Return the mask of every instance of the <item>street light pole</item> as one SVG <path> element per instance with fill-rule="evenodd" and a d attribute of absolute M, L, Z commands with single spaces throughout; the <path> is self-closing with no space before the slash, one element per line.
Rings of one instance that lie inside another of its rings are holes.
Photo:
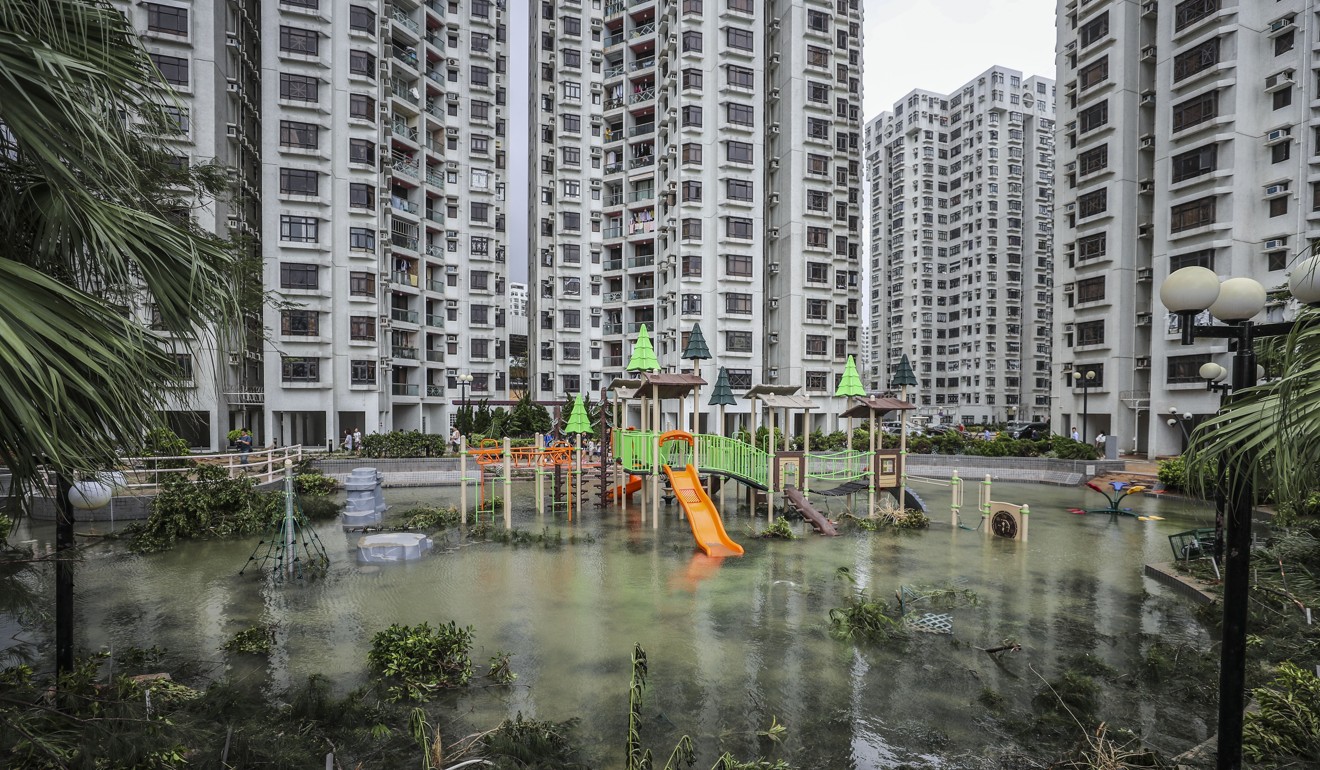
<path fill-rule="evenodd" d="M 1082 425 L 1080 437 L 1080 442 L 1087 443 L 1087 425 L 1089 414 L 1089 390 L 1096 378 L 1096 374 L 1093 368 L 1083 374 L 1078 371 L 1072 371 L 1072 377 L 1075 388 L 1079 383 L 1083 391 L 1083 408 Z"/>
<path fill-rule="evenodd" d="M 467 417 L 468 422 L 467 426 L 468 430 L 463 432 L 465 433 L 471 430 L 471 415 L 469 411 L 468 396 L 468 388 L 473 380 L 473 376 L 467 373 L 458 375 L 457 379 L 461 390 L 461 408 Z"/>

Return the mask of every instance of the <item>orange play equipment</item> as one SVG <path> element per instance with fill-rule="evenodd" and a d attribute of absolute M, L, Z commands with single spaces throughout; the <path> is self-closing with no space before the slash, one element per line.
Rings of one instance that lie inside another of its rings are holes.
<path fill-rule="evenodd" d="M 606 491 L 606 499 L 611 501 L 615 499 L 620 495 L 629 497 L 641 489 L 643 480 L 641 476 L 637 475 L 631 475 L 627 483 Z"/>
<path fill-rule="evenodd" d="M 738 556 L 744 553 L 743 547 L 730 539 L 723 526 L 718 511 L 702 486 L 696 468 L 688 463 L 682 470 L 676 470 L 668 465 L 662 466 L 676 498 L 687 516 L 697 546 L 709 556 Z M 669 431 L 658 436 L 658 443 L 662 446 L 669 441 L 685 441 L 691 450 L 695 444 L 692 434 L 684 431 Z"/>

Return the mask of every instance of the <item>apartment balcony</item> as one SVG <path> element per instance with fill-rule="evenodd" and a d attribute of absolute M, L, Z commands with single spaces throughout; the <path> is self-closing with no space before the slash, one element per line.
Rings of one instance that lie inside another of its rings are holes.
<path fill-rule="evenodd" d="M 390 200 L 390 207 L 396 211 L 402 211 L 417 217 L 420 209 L 418 205 L 407 200 L 393 195 Z M 416 249 L 415 243 L 411 248 Z"/>
<path fill-rule="evenodd" d="M 391 317 L 393 321 L 413 324 L 417 324 L 419 315 L 417 311 L 400 308 L 391 308 Z"/>
<path fill-rule="evenodd" d="M 638 190 L 631 191 L 628 195 L 628 200 L 630 203 L 645 202 L 649 204 L 653 202 L 655 197 L 655 193 L 654 189 L 647 188 Z"/>
<path fill-rule="evenodd" d="M 415 384 L 401 383 L 396 382 L 391 385 L 393 396 L 404 396 L 417 397 L 419 393 L 419 386 Z"/>
<path fill-rule="evenodd" d="M 626 10 L 627 4 L 624 0 L 613 0 L 605 5 L 605 17 L 608 18 L 621 14 Z"/>
<path fill-rule="evenodd" d="M 428 79 L 435 83 L 442 85 L 446 82 L 444 74 L 439 69 L 432 69 L 426 70 L 425 74 Z"/>
<path fill-rule="evenodd" d="M 430 11 L 438 15 L 443 20 L 446 16 L 446 3 L 442 0 L 426 0 L 425 5 Z"/>
<path fill-rule="evenodd" d="M 624 33 L 621 31 L 607 36 L 604 41 L 604 44 L 607 49 L 614 46 L 622 44 L 626 40 Z"/>
<path fill-rule="evenodd" d="M 616 98 L 611 98 L 604 101 L 604 108 L 606 111 L 620 109 L 626 105 L 626 100 L 621 97 Z"/>
<path fill-rule="evenodd" d="M 406 138 L 412 142 L 416 143 L 418 139 L 418 128 L 409 126 L 404 120 L 395 119 L 392 124 L 392 131 L 395 136 Z"/>
<path fill-rule="evenodd" d="M 629 269 L 652 267 L 655 263 L 655 255 L 640 256 L 632 257 L 627 260 Z"/>
<path fill-rule="evenodd" d="M 655 295 L 655 288 L 644 288 L 634 290 L 629 293 L 629 300 L 633 301 L 654 299 Z"/>
<path fill-rule="evenodd" d="M 649 36 L 654 34 L 656 30 L 656 23 L 652 21 L 633 28 L 630 35 L 630 40 L 636 40 L 639 38 Z"/>
<path fill-rule="evenodd" d="M 629 131 L 629 137 L 645 136 L 655 133 L 655 122 L 632 126 Z"/>
<path fill-rule="evenodd" d="M 429 385 L 428 383 L 426 393 L 427 397 L 436 398 L 441 398 L 445 396 L 445 390 L 444 386 L 438 385 Z"/>
<path fill-rule="evenodd" d="M 410 69 L 415 71 L 418 67 L 418 56 L 416 51 L 411 49 L 402 49 L 394 46 L 392 53 L 392 58 L 397 62 L 404 65 Z"/>
<path fill-rule="evenodd" d="M 608 292 L 603 295 L 603 301 L 606 303 L 615 303 L 623 301 L 623 292 L 619 291 L 617 292 Z"/>
<path fill-rule="evenodd" d="M 621 259 L 616 259 L 606 260 L 603 265 L 603 269 L 606 271 L 618 271 L 623 269 L 623 260 Z"/>
<path fill-rule="evenodd" d="M 625 364 L 625 358 L 622 356 L 607 356 L 602 359 L 604 367 L 623 367 Z"/>
<path fill-rule="evenodd" d="M 431 314 L 426 314 L 426 326 L 434 328 L 444 328 L 445 324 L 445 320 L 444 316 Z"/>
<path fill-rule="evenodd" d="M 420 24 L 406 15 L 402 10 L 395 8 L 391 17 L 393 21 L 416 34 L 420 34 Z"/>
<path fill-rule="evenodd" d="M 615 193 L 604 197 L 603 205 L 606 207 L 621 206 L 624 202 L 624 193 Z"/>
<path fill-rule="evenodd" d="M 447 48 L 447 42 L 444 36 L 438 33 L 433 33 L 425 36 L 426 42 L 439 51 L 441 55 L 445 55 Z"/>
<path fill-rule="evenodd" d="M 420 181 L 421 178 L 418 159 L 397 152 L 392 154 L 391 159 L 391 168 L 394 173 Z"/>
<path fill-rule="evenodd" d="M 608 335 L 619 335 L 623 333 L 623 324 L 619 323 L 607 323 L 602 325 L 603 334 Z"/>
<path fill-rule="evenodd" d="M 603 238 L 607 239 L 622 238 L 624 233 L 622 226 L 606 228 L 603 231 Z"/>
<path fill-rule="evenodd" d="M 439 259 L 443 259 L 445 251 L 441 246 L 435 245 L 429 245 L 425 247 L 425 252 L 428 257 Z"/>
<path fill-rule="evenodd" d="M 418 277 L 416 274 L 404 271 L 394 271 L 391 275 L 391 283 L 395 285 L 416 288 L 419 284 Z"/>
<path fill-rule="evenodd" d="M 419 239 L 415 236 L 411 236 L 401 233 L 396 233 L 391 234 L 391 243 L 394 247 L 416 252 L 418 251 Z M 412 285 L 416 286 L 415 277 Z"/>
<path fill-rule="evenodd" d="M 637 72 L 643 70 L 649 69 L 655 66 L 656 60 L 654 56 L 645 59 L 637 60 L 632 63 L 630 68 L 632 72 Z"/>
<path fill-rule="evenodd" d="M 420 102 L 420 96 L 416 88 L 407 81 L 396 78 L 391 80 L 391 94 L 395 97 L 411 105 L 418 106 Z"/>
<path fill-rule="evenodd" d="M 623 76 L 627 70 L 626 65 L 620 64 L 604 68 L 603 74 L 605 80 L 608 80 Z"/>
<path fill-rule="evenodd" d="M 394 346 L 391 350 L 392 357 L 396 359 L 418 360 L 418 350 L 416 347 Z"/>
<path fill-rule="evenodd" d="M 429 363 L 445 363 L 445 354 L 443 350 L 433 349 L 427 349 L 425 352 L 425 360 Z"/>
<path fill-rule="evenodd" d="M 655 161 L 654 155 L 645 155 L 632 158 L 629 161 L 629 169 L 635 169 L 649 167 L 654 165 Z"/>
<path fill-rule="evenodd" d="M 653 85 L 634 92 L 628 96 L 628 104 L 637 104 L 642 102 L 654 100 L 656 95 L 656 89 Z"/>
<path fill-rule="evenodd" d="M 445 186 L 445 180 L 444 176 L 437 172 L 428 170 L 425 179 L 427 185 L 443 190 Z"/>

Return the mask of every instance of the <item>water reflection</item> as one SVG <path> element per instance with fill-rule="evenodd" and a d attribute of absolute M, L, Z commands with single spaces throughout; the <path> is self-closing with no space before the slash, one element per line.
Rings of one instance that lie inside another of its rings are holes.
<path fill-rule="evenodd" d="M 392 623 L 455 622 L 476 628 L 475 659 L 510 650 L 519 686 L 497 694 L 484 690 L 463 695 L 455 705 L 481 724 L 518 712 L 551 720 L 580 716 L 595 766 L 614 766 L 624 733 L 630 652 L 635 641 L 647 648 L 651 670 L 643 740 L 665 753 L 682 734 L 692 735 L 707 766 L 722 749 L 746 757 L 765 749 L 754 735 L 776 719 L 788 727 L 781 755 L 801 767 L 863 768 L 955 765 L 937 758 L 977 752 L 992 741 L 977 724 L 982 690 L 997 690 L 1024 712 L 1042 674 L 1055 676 L 1074 655 L 1089 653 L 1117 668 L 1130 668 L 1152 634 L 1204 645 L 1207 639 L 1187 608 L 1139 573 L 1143 562 L 1168 560 L 1167 535 L 1211 520 L 1205 508 L 1157 498 L 1131 499 L 1134 508 L 1165 517 L 1164 522 L 1071 515 L 1081 490 L 1018 484 L 995 484 L 995 499 L 1031 503 L 1031 541 L 1020 544 L 950 527 L 947 494 L 921 490 L 932 510 L 933 527 L 920 533 L 879 532 L 824 539 L 800 524 L 798 541 L 755 540 L 766 521 L 735 505 L 724 511 L 728 533 L 748 549 L 743 558 L 716 560 L 694 552 L 690 531 L 676 505 L 663 509 L 657 528 L 636 508 L 589 510 L 571 524 L 535 514 L 529 504 L 514 513 L 519 529 L 564 533 L 562 547 L 471 543 L 454 531 L 438 536 L 433 557 L 378 569 L 358 567 L 352 553 L 357 536 L 330 525 L 317 527 L 333 565 L 323 581 L 274 588 L 238 574 L 254 542 L 195 542 L 153 557 L 131 556 L 115 543 L 91 550 L 78 576 L 81 646 L 96 648 L 160 645 L 221 664 L 220 644 L 253 622 L 276 622 L 279 648 L 270 666 L 279 687 L 321 672 L 344 691 L 362 682 L 370 635 Z M 827 613 L 855 588 L 835 575 L 842 566 L 874 597 L 890 597 L 904 584 L 959 586 L 976 593 L 979 605 L 953 610 L 953 636 L 916 635 L 907 644 L 862 648 L 829 637 Z M 1165 746 L 1181 747 L 1205 737 L 1198 703 L 1181 709 L 1140 705 L 1138 730 Z M 456 489 L 385 490 L 392 507 L 456 502 Z M 996 660 L 980 651 L 1011 639 L 1022 643 L 1022 652 Z M 1105 710 L 1106 718 L 1132 714 L 1130 703 Z M 531 500 L 530 490 L 515 489 L 515 499 Z"/>

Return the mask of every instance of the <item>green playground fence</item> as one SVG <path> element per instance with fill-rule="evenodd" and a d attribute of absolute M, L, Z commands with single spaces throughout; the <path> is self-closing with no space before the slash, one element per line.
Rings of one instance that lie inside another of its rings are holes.
<path fill-rule="evenodd" d="M 871 452 L 851 450 L 841 450 L 823 453 L 807 453 L 807 478 L 814 480 L 837 481 L 843 482 L 861 479 L 870 474 Z"/>

